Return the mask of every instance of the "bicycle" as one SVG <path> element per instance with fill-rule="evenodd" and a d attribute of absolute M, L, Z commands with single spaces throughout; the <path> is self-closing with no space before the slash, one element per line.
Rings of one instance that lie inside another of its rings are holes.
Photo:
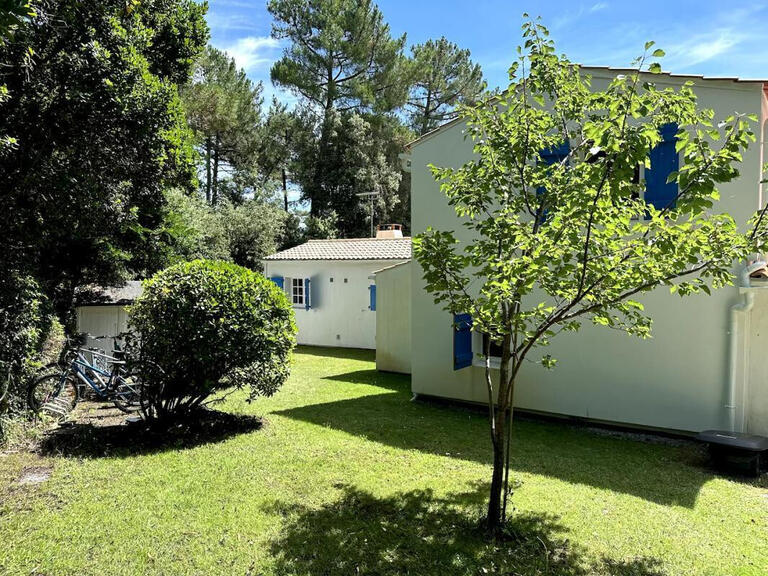
<path fill-rule="evenodd" d="M 78 340 L 68 339 L 57 366 L 60 371 L 46 374 L 34 380 L 28 389 L 27 402 L 30 409 L 35 413 L 39 413 L 43 410 L 64 416 L 75 407 L 80 398 L 80 383 L 91 388 L 99 399 L 112 402 L 122 412 L 131 413 L 141 409 L 141 387 L 139 378 L 125 371 L 125 361 L 121 358 L 122 352 L 115 342 L 115 355 L 111 356 L 98 349 L 83 347 L 84 339 L 82 334 Z"/>

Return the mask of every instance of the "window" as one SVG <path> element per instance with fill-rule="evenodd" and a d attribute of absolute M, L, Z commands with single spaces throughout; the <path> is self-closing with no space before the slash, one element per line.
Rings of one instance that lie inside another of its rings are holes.
<path fill-rule="evenodd" d="M 300 278 L 292 278 L 291 281 L 291 296 L 292 302 L 294 306 L 303 306 L 305 303 L 305 284 L 304 279 Z"/>
<path fill-rule="evenodd" d="M 495 358 L 501 358 L 503 349 L 502 342 L 493 340 L 490 344 L 490 357 Z M 488 342 L 489 337 L 487 334 L 482 334 L 482 348 L 480 352 L 483 355 Z"/>

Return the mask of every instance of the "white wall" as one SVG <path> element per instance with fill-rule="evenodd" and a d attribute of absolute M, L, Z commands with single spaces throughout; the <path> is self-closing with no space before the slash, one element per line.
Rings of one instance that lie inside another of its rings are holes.
<path fill-rule="evenodd" d="M 112 352 L 114 344 L 114 338 L 128 330 L 128 315 L 125 307 L 114 305 L 110 306 L 82 306 L 77 308 L 77 314 L 78 332 L 86 332 L 92 337 L 108 336 L 110 338 L 97 340 L 89 339 L 88 346 L 97 347 L 108 353 Z"/>
<path fill-rule="evenodd" d="M 561 334 L 547 351 L 559 360 L 556 368 L 550 372 L 537 365 L 525 366 L 517 384 L 516 407 L 621 423 L 690 431 L 724 427 L 727 421 L 724 407 L 728 360 L 728 316 L 730 306 L 740 300 L 737 288 L 727 288 L 706 296 L 697 296 L 682 300 L 662 288 L 642 299 L 654 319 L 653 338 L 645 342 L 608 329 L 586 326 L 578 334 Z M 486 399 L 482 368 L 473 367 L 453 372 L 451 317 L 424 292 L 421 267 L 415 263 L 412 268 L 412 389 L 417 393 L 481 402 Z M 461 225 L 426 167 L 430 164 L 458 167 L 472 158 L 472 142 L 463 138 L 463 124 L 457 123 L 421 141 L 412 148 L 412 228 L 414 236 L 429 227 L 454 231 L 461 241 L 467 241 L 469 232 Z M 716 109 L 716 119 L 722 119 L 735 111 L 760 114 L 763 89 L 758 85 L 716 81 L 696 81 L 700 106 Z M 739 222 L 744 222 L 759 207 L 760 147 L 754 144 L 745 154 L 739 180 L 721 187 L 720 209 L 727 211 Z M 598 88 L 609 80 L 596 74 L 592 84 Z M 680 85 L 680 80 L 659 78 L 658 84 Z"/>
<path fill-rule="evenodd" d="M 312 285 L 312 307 L 307 311 L 303 305 L 294 307 L 298 330 L 298 343 L 308 345 L 375 349 L 376 313 L 369 308 L 370 300 L 368 287 L 373 283 L 371 276 L 373 272 L 397 262 L 387 260 L 383 261 L 265 261 L 265 276 L 269 278 L 275 276 L 298 278 L 310 278 Z M 284 289 L 289 290 L 287 281 Z"/>
<path fill-rule="evenodd" d="M 378 370 L 410 374 L 411 368 L 411 261 L 377 272 L 375 279 L 377 288 L 376 333 L 376 365 Z"/>

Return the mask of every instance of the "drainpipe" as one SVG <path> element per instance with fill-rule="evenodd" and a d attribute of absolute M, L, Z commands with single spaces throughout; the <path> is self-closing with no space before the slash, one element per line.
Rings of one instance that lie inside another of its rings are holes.
<path fill-rule="evenodd" d="M 727 387 L 727 402 L 725 405 L 728 417 L 728 430 L 732 432 L 736 432 L 736 396 L 738 365 L 738 351 L 739 347 L 738 318 L 740 313 L 748 314 L 753 309 L 755 296 L 753 291 L 749 290 L 750 284 L 748 271 L 745 269 L 742 273 L 740 279 L 740 286 L 747 289 L 744 293 L 744 300 L 732 306 L 730 310 L 730 317 L 729 332 L 730 338 L 729 375 Z"/>

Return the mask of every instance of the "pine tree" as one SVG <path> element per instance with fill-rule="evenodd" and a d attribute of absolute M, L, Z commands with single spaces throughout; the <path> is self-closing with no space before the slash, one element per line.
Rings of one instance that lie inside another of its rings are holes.
<path fill-rule="evenodd" d="M 413 62 L 413 85 L 410 92 L 407 104 L 410 111 L 410 125 L 417 134 L 422 135 L 436 128 L 441 124 L 457 117 L 457 104 L 475 102 L 485 89 L 481 68 L 470 60 L 470 50 L 464 50 L 442 37 L 438 41 L 431 40 L 412 48 Z"/>

